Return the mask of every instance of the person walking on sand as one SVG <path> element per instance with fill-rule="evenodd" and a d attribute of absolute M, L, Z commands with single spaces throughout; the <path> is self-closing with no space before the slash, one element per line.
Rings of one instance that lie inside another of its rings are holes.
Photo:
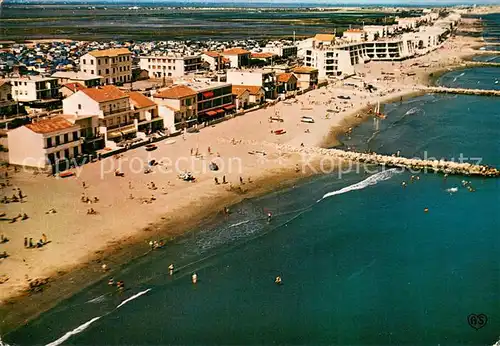
<path fill-rule="evenodd" d="M 26 237 L 24 237 L 24 247 L 27 248 L 28 246 L 28 238 Z"/>
<path fill-rule="evenodd" d="M 208 154 L 211 155 L 211 149 L 209 145 L 208 148 Z"/>
<path fill-rule="evenodd" d="M 218 178 L 216 177 L 214 177 L 215 184 L 218 185 L 219 183 Z"/>
<path fill-rule="evenodd" d="M 228 183 L 226 181 L 226 177 L 224 174 L 222 183 L 224 184 Z"/>
<path fill-rule="evenodd" d="M 42 237 L 43 244 L 46 244 L 47 242 L 47 237 L 45 233 L 44 234 L 43 232 Z"/>
<path fill-rule="evenodd" d="M 243 185 L 244 184 L 243 179 L 240 175 L 239 181 L 240 179 L 240 184 Z"/>

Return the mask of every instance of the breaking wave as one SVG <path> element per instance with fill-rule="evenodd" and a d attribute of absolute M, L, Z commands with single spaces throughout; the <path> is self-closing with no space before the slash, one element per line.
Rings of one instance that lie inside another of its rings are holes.
<path fill-rule="evenodd" d="M 420 111 L 421 111 L 423 110 L 417 107 L 414 107 L 410 109 L 403 115 L 411 115 L 416 113 Z"/>
<path fill-rule="evenodd" d="M 120 303 L 116 308 L 117 309 L 124 305 L 130 301 L 131 301 L 139 297 L 140 296 L 145 294 L 151 290 L 152 289 L 149 289 L 142 291 L 134 295 Z"/>
<path fill-rule="evenodd" d="M 386 170 L 375 174 L 360 182 L 326 194 L 317 202 L 329 197 L 346 193 L 351 191 L 363 189 L 366 187 L 377 184 L 378 182 L 387 180 L 391 178 L 395 174 L 399 173 L 399 169 L 391 168 L 393 169 Z"/>
<path fill-rule="evenodd" d="M 78 334 L 82 332 L 86 329 L 93 323 L 101 318 L 103 316 L 97 316 L 76 328 L 71 331 L 70 331 L 65 334 L 60 338 L 46 345 L 47 346 L 57 346 L 61 344 L 71 337 L 72 336 Z"/>

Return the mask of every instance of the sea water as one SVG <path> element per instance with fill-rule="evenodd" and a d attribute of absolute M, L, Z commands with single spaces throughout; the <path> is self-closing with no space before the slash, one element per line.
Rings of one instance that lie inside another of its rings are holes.
<path fill-rule="evenodd" d="M 500 337 L 500 180 L 421 174 L 411 182 L 411 173 L 367 167 L 370 172 L 331 173 L 307 179 L 299 184 L 235 205 L 228 219 L 221 219 L 131 263 L 112 275 L 126 282 L 127 290 L 120 294 L 105 281 L 96 283 L 29 323 L 4 337 L 8 344 L 141 345 L 177 344 L 360 344 L 400 345 L 404 344 L 491 345 Z M 386 118 L 376 132 L 370 120 L 355 129 L 351 138 L 343 138 L 344 146 L 393 153 L 399 150 L 404 156 L 430 156 L 457 160 L 461 153 L 469 159 L 480 158 L 483 163 L 500 167 L 500 98 L 454 95 L 427 95 L 385 107 Z M 469 327 L 467 318 L 471 314 L 486 314 L 487 324 L 478 330 Z M 475 77 L 475 71 L 469 71 L 459 79 L 466 87 Z M 470 180 L 475 192 L 469 192 L 462 184 L 462 179 Z M 176 273 L 170 277 L 167 266 L 175 263 Z M 190 275 L 198 273 L 199 283 L 192 285 Z M 276 276 L 282 276 L 283 286 L 273 283 Z M 267 223 L 267 211 L 273 212 L 273 219 Z"/>

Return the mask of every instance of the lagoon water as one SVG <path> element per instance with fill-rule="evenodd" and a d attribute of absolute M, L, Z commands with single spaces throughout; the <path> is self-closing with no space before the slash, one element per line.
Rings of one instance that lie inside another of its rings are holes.
<path fill-rule="evenodd" d="M 120 295 L 103 281 L 84 290 L 28 324 L 5 336 L 5 341 L 11 345 L 50 344 L 94 345 L 225 344 L 355 344 L 400 345 L 404 344 L 491 345 L 500 337 L 500 184 L 498 179 L 470 179 L 476 192 L 470 192 L 461 185 L 462 178 L 432 174 L 419 174 L 420 179 L 410 184 L 410 174 L 369 168 L 370 172 L 333 173 L 308 179 L 297 185 L 234 206 L 230 217 L 208 225 L 168 245 L 165 250 L 154 252 L 125 266 L 113 275 L 127 283 L 127 290 Z M 373 123 L 367 122 L 355 129 L 351 139 L 343 138 L 346 146 L 391 153 L 401 149 L 402 155 L 419 156 L 426 150 L 430 156 L 456 158 L 461 153 L 468 157 L 482 157 L 484 163 L 500 166 L 500 98 L 454 95 L 427 95 L 386 106 L 387 119 L 381 122 L 378 134 L 374 135 Z M 477 331 L 468 325 L 467 316 L 471 313 L 488 315 L 488 323 Z M 466 86 L 476 79 L 472 69 L 456 80 Z M 197 285 L 191 285 L 190 276 L 195 271 L 201 279 Z M 175 262 L 177 272 L 169 277 L 167 267 Z M 269 225 L 264 218 L 268 210 L 275 215 Z M 273 284 L 277 274 L 283 278 L 283 286 Z M 409 182 L 405 189 L 400 185 L 403 181 Z"/>

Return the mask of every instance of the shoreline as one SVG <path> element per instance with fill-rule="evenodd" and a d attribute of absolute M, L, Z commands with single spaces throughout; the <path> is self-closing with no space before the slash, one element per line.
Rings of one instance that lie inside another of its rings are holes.
<path fill-rule="evenodd" d="M 237 204 L 244 199 L 260 196 L 277 188 L 284 188 L 313 175 L 313 171 L 298 175 L 294 169 L 298 157 L 289 157 L 288 161 L 280 165 L 270 164 L 261 170 L 259 166 L 250 172 L 258 172 L 253 183 L 240 192 L 228 191 L 208 192 L 208 198 L 204 195 L 194 199 L 195 211 L 179 217 L 179 213 L 172 217 L 173 212 L 163 210 L 153 222 L 147 221 L 148 225 L 137 229 L 109 242 L 98 250 L 86 256 L 86 260 L 58 271 L 54 275 L 50 275 L 50 281 L 41 294 L 25 294 L 5 300 L 0 307 L 0 334 L 5 334 L 15 329 L 83 289 L 90 286 L 107 277 L 115 270 L 140 257 L 147 255 L 149 247 L 143 243 L 151 238 L 168 237 L 168 242 L 178 240 L 205 224 L 216 220 L 224 206 Z M 321 137 L 315 142 L 308 143 L 308 145 L 328 147 L 339 143 L 339 139 L 348 127 L 354 127 L 368 119 L 366 102 L 358 100 L 359 104 L 357 108 L 345 111 L 339 115 L 338 123 L 324 129 Z M 382 105 L 396 101 L 402 98 L 407 99 L 426 93 L 412 88 L 400 90 L 395 94 L 388 92 L 388 95 L 377 97 Z M 423 79 L 430 82 L 439 73 L 449 72 L 456 65 L 450 64 L 448 68 L 436 67 L 424 73 Z M 303 99 L 309 100 L 313 97 L 319 97 L 321 92 L 329 92 L 329 87 L 317 89 L 316 93 L 305 93 Z M 295 129 L 295 135 L 291 135 L 290 142 L 308 139 L 301 130 Z M 111 272 L 103 273 L 100 269 L 100 263 L 112 263 Z M 251 113 L 238 118 L 260 116 L 265 119 L 265 111 L 260 111 L 258 115 Z M 224 123 L 243 123 L 250 122 L 235 118 Z M 417 80 L 423 77 L 417 74 L 412 80 Z M 270 155 L 281 155 L 271 150 Z M 197 183 L 207 185 L 208 181 Z M 244 146 L 242 150 L 244 151 L 250 146 Z M 361 117 L 355 116 L 361 113 Z M 257 146 L 260 140 L 256 140 Z"/>

